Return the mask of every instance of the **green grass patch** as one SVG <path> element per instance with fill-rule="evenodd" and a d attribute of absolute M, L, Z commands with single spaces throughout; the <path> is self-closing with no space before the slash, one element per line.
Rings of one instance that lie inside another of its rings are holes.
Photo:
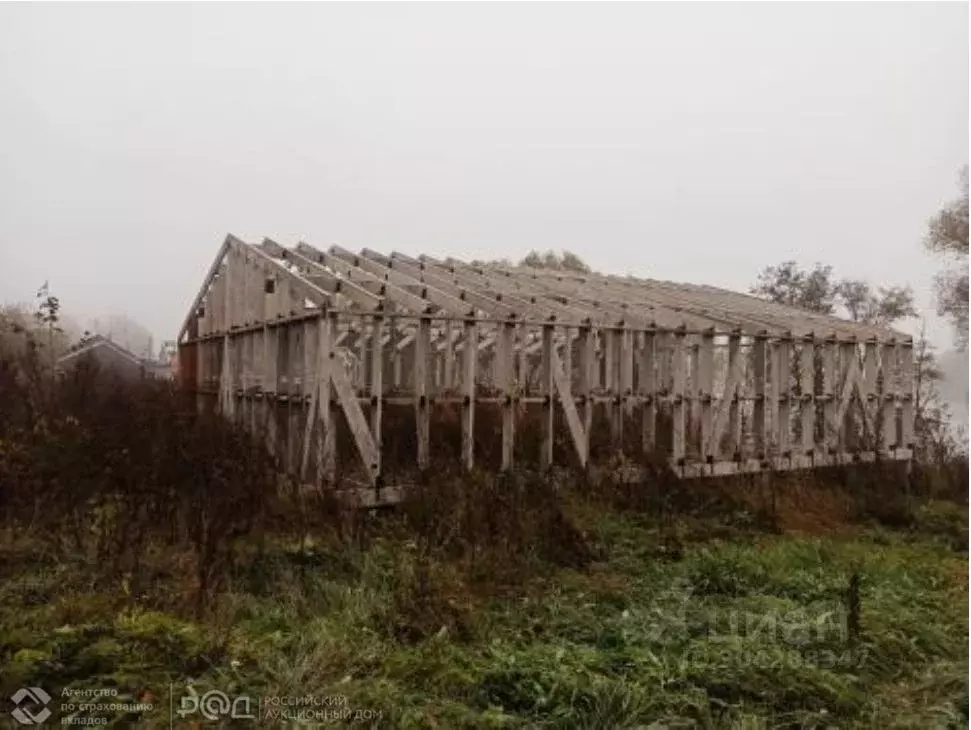
<path fill-rule="evenodd" d="M 111 716 L 114 727 L 167 727 L 169 690 L 259 695 L 343 696 L 349 708 L 369 711 L 357 725 L 388 728 L 957 727 L 968 724 L 967 557 L 953 548 L 966 526 L 949 506 L 929 505 L 918 516 L 918 528 L 906 531 L 871 530 L 837 537 L 794 537 L 757 530 L 743 519 L 734 533 L 722 519 L 661 523 L 646 516 L 588 509 L 578 518 L 595 560 L 582 568 L 538 561 L 520 575 L 519 585 L 490 591 L 476 584 L 475 567 L 427 549 L 390 524 L 385 537 L 349 547 L 272 542 L 236 566 L 215 612 L 198 621 L 143 607 L 96 584 L 94 564 L 35 560 L 5 561 L 0 600 L 0 675 L 5 696 L 21 686 L 116 689 L 121 698 L 155 697 L 161 708 L 149 714 Z M 859 577 L 858 629 L 848 617 L 852 575 Z"/>

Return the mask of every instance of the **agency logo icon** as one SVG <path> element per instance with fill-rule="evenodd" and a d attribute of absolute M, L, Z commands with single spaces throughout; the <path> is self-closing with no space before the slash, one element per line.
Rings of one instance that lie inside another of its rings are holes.
<path fill-rule="evenodd" d="M 50 695 L 40 687 L 26 687 L 18 690 L 10 697 L 15 706 L 12 712 L 13 717 L 20 725 L 39 725 L 46 721 L 52 714 L 50 709 L 45 706 L 51 701 Z"/>

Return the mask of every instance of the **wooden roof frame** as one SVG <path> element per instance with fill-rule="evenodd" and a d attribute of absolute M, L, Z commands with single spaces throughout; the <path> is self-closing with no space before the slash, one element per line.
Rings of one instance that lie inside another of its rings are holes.
<path fill-rule="evenodd" d="M 177 341 L 183 341 L 228 252 L 234 248 L 256 262 L 267 276 L 284 277 L 295 292 L 319 306 L 335 308 L 341 296 L 354 312 L 485 319 L 514 322 L 556 322 L 574 327 L 656 329 L 732 332 L 755 336 L 836 338 L 841 341 L 911 342 L 912 337 L 888 327 L 867 325 L 774 303 L 747 294 L 707 286 L 602 274 L 583 273 L 496 264 L 479 266 L 452 260 L 445 262 L 426 255 L 414 258 L 396 251 L 386 255 L 366 248 L 358 254 L 335 244 L 325 251 L 303 241 L 289 248 L 266 237 L 259 245 L 248 244 L 230 233 L 224 240 L 182 324 Z"/>

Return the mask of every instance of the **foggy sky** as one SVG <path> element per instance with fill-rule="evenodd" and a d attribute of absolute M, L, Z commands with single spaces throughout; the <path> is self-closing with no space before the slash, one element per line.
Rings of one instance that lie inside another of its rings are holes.
<path fill-rule="evenodd" d="M 465 257 L 520 257 L 531 248 L 572 249 L 596 269 L 746 290 L 763 266 L 789 259 L 833 264 L 838 275 L 914 287 L 938 345 L 950 345 L 948 325 L 933 318 L 930 281 L 940 263 L 919 246 L 927 218 L 956 194 L 957 169 L 968 160 L 968 4 L 376 4 L 0 6 L 0 301 L 29 300 L 46 278 L 68 312 L 82 318 L 120 310 L 150 328 L 158 339 L 173 338 L 225 234 L 327 245 Z"/>

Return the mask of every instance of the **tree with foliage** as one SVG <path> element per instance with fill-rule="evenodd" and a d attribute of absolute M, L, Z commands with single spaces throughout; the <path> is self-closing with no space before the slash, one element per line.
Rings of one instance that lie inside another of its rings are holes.
<path fill-rule="evenodd" d="M 969 243 L 969 172 L 966 164 L 960 172 L 961 195 L 947 204 L 930 220 L 924 240 L 925 247 L 931 252 L 943 255 L 947 265 L 935 278 L 935 289 L 938 314 L 949 318 L 953 324 L 959 349 L 966 350 L 968 343 L 969 284 L 968 265 Z"/>
<path fill-rule="evenodd" d="M 535 268 L 548 269 L 580 273 L 590 273 L 591 269 L 581 258 L 572 252 L 566 251 L 559 255 L 554 250 L 549 250 L 542 254 L 533 249 L 521 260 L 519 265 Z"/>
<path fill-rule="evenodd" d="M 849 279 L 835 280 L 832 267 L 818 263 L 810 270 L 801 270 L 795 261 L 787 261 L 775 266 L 767 266 L 758 276 L 757 282 L 750 291 L 760 297 L 782 304 L 826 315 L 843 314 L 855 322 L 877 325 L 888 325 L 905 318 L 916 316 L 913 294 L 909 287 L 893 286 L 874 289 L 866 281 Z"/>
<path fill-rule="evenodd" d="M 889 325 L 899 320 L 918 316 L 914 305 L 913 294 L 909 287 L 894 286 L 890 287 L 879 287 L 875 292 L 866 281 L 845 279 L 839 282 L 834 288 L 836 298 L 854 322 L 876 325 Z"/>
<path fill-rule="evenodd" d="M 780 304 L 796 307 L 823 314 L 833 313 L 836 292 L 832 279 L 832 267 L 817 263 L 812 270 L 804 271 L 800 269 L 795 261 L 787 261 L 775 266 L 768 266 L 758 276 L 758 281 L 750 290 L 753 294 Z"/>

